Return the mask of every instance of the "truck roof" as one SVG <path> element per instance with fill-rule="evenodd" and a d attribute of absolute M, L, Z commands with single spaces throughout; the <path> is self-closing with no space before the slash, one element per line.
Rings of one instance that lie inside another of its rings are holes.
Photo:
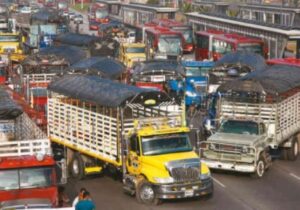
<path fill-rule="evenodd" d="M 125 47 L 142 47 L 140 48 L 145 47 L 145 44 L 143 43 L 129 43 L 125 42 L 120 45 L 123 45 Z"/>
<path fill-rule="evenodd" d="M 229 42 L 235 43 L 246 42 L 263 43 L 263 40 L 256 38 L 249 37 L 234 33 L 229 33 L 221 31 L 213 30 L 209 30 L 207 31 L 200 31 L 196 32 L 196 34 L 201 35 L 208 36 L 212 35 L 216 38 Z"/>
<path fill-rule="evenodd" d="M 184 67 L 212 67 L 216 64 L 212 61 L 191 61 L 185 60 L 187 61 L 183 61 L 181 62 Z"/>
<path fill-rule="evenodd" d="M 146 32 L 149 32 L 155 34 L 171 35 L 176 35 L 181 36 L 183 35 L 179 32 L 173 31 L 168 28 L 163 27 L 159 26 L 153 26 L 155 27 L 146 28 Z"/>
<path fill-rule="evenodd" d="M 55 162 L 52 156 L 46 155 L 42 161 L 38 161 L 36 157 L 37 156 L 33 156 L 27 155 L 29 156 L 23 156 L 5 157 L 0 157 L 0 170 L 6 169 L 21 168 L 25 168 L 43 166 L 51 166 L 55 165 Z"/>

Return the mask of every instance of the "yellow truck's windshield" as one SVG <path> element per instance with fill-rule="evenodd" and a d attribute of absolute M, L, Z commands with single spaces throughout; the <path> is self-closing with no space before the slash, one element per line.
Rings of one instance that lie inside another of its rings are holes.
<path fill-rule="evenodd" d="M 0 34 L 0 42 L 19 42 L 20 39 L 19 36 L 15 35 L 6 35 Z"/>
<path fill-rule="evenodd" d="M 127 47 L 126 49 L 126 53 L 145 53 L 145 48 L 139 47 Z"/>
<path fill-rule="evenodd" d="M 142 138 L 142 147 L 143 155 L 147 156 L 152 155 L 158 155 L 171 153 L 180 152 L 185 152 L 192 151 L 192 147 L 190 143 L 189 139 L 187 135 L 170 135 L 172 136 L 166 135 L 162 135 L 160 136 L 150 137 L 146 137 Z"/>

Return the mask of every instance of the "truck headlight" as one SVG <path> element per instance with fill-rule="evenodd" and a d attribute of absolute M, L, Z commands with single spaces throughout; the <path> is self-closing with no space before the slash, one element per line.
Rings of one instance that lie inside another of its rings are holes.
<path fill-rule="evenodd" d="M 187 90 L 185 94 L 187 94 L 185 95 L 191 97 L 195 97 L 198 95 L 194 92 L 188 91 Z"/>
<path fill-rule="evenodd" d="M 247 146 L 243 146 L 242 149 L 242 153 L 248 153 L 248 147 Z"/>
<path fill-rule="evenodd" d="M 201 180 L 205 180 L 211 178 L 211 174 L 209 171 L 208 173 L 202 174 L 201 172 L 200 177 Z"/>
<path fill-rule="evenodd" d="M 157 183 L 164 184 L 169 184 L 174 182 L 174 179 L 171 177 L 167 177 L 163 178 L 159 177 L 154 177 L 154 179 Z"/>

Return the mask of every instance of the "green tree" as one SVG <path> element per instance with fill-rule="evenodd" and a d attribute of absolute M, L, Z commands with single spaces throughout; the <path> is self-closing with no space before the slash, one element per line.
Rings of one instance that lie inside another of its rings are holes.
<path fill-rule="evenodd" d="M 159 4 L 159 0 L 147 0 L 147 4 L 154 5 L 158 5 Z"/>
<path fill-rule="evenodd" d="M 236 4 L 233 4 L 229 5 L 229 6 L 226 12 L 227 16 L 232 17 L 237 17 L 239 13 L 240 10 L 238 5 Z"/>
<path fill-rule="evenodd" d="M 191 12 L 192 10 L 192 4 L 187 2 L 184 2 L 183 4 L 182 11 L 185 13 Z"/>

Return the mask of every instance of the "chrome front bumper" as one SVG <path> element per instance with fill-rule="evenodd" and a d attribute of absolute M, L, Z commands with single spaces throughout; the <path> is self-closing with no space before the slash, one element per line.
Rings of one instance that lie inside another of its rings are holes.
<path fill-rule="evenodd" d="M 217 169 L 233 171 L 241 172 L 250 173 L 254 172 L 256 169 L 255 165 L 251 164 L 241 163 L 227 162 L 223 162 L 215 160 L 202 159 L 203 162 L 206 163 L 209 168 L 213 169 Z"/>
<path fill-rule="evenodd" d="M 213 183 L 212 178 L 210 178 L 197 182 L 191 183 L 177 184 L 173 184 L 155 185 L 154 187 L 157 197 L 163 199 L 173 199 L 180 198 L 197 197 L 207 195 L 213 193 Z"/>

